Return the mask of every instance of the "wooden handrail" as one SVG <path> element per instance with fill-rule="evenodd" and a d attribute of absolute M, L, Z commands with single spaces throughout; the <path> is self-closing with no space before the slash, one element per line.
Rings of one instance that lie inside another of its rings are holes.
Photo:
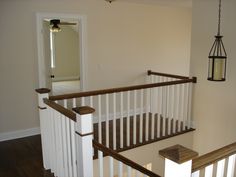
<path fill-rule="evenodd" d="M 43 100 L 45 104 L 52 108 L 56 110 L 70 119 L 74 121 L 76 121 L 76 114 L 68 109 L 67 109 L 62 106 L 58 104 L 53 101 L 50 100 L 46 98 L 43 99 Z"/>
<path fill-rule="evenodd" d="M 106 155 L 110 156 L 119 161 L 120 161 L 128 166 L 132 167 L 132 168 L 137 170 L 148 176 L 153 177 L 162 177 L 145 168 L 129 159 L 121 155 L 114 151 L 115 150 L 110 149 L 94 140 L 93 141 L 93 147 L 96 149 L 101 151 Z"/>
<path fill-rule="evenodd" d="M 189 77 L 185 76 L 176 75 L 164 73 L 156 72 L 154 72 L 150 70 L 148 70 L 147 73 L 149 75 L 155 75 L 168 77 L 172 78 L 181 79 L 189 79 Z"/>
<path fill-rule="evenodd" d="M 146 84 L 142 85 L 131 86 L 125 87 L 115 88 L 100 90 L 93 91 L 83 92 L 68 94 L 52 96 L 49 97 L 49 99 L 54 101 L 57 100 L 69 99 L 76 98 L 91 96 L 107 94 L 114 93 L 129 91 L 136 90 L 151 88 L 158 87 L 173 85 L 195 82 L 196 80 L 195 78 L 189 79 L 190 78 L 176 81 L 171 81 L 159 83 Z"/>
<path fill-rule="evenodd" d="M 206 154 L 198 157 L 194 159 L 193 160 L 192 168 L 192 172 L 194 172 L 203 168 L 207 166 L 217 162 L 227 157 L 236 153 L 236 142 L 226 146 L 219 149 Z"/>

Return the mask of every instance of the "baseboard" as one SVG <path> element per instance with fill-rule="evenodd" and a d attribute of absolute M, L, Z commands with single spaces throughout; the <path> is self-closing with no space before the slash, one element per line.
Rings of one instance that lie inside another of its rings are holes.
<path fill-rule="evenodd" d="M 142 107 L 144 108 L 136 108 L 136 111 L 135 111 L 132 109 L 129 110 L 129 116 L 138 115 L 139 115 L 142 109 L 142 113 L 146 113 L 147 111 L 150 112 L 150 108 Z M 128 113 L 127 111 L 124 111 L 122 115 L 121 116 L 121 112 L 116 112 L 116 119 L 120 119 L 122 117 L 127 117 Z M 98 120 L 98 116 L 96 115 L 94 115 L 93 119 L 93 123 L 96 123 L 100 122 Z M 108 117 L 104 114 L 101 115 L 101 119 L 102 123 L 104 121 L 106 121 L 106 117 Z M 110 113 L 109 116 L 108 114 L 109 120 L 113 120 L 114 118 L 114 113 Z"/>
<path fill-rule="evenodd" d="M 40 127 L 34 127 L 36 128 L 32 128 L 23 130 L 14 131 L 10 132 L 0 133 L 0 142 L 10 140 L 21 138 L 22 138 L 26 137 L 40 134 Z"/>
<path fill-rule="evenodd" d="M 78 76 L 69 76 L 65 77 L 57 77 L 52 79 L 53 82 L 64 81 L 70 81 L 74 80 L 78 80 L 81 78 Z"/>

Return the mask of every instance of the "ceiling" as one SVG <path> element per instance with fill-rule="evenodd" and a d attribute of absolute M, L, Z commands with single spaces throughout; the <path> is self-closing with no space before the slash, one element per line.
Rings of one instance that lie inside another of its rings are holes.
<path fill-rule="evenodd" d="M 162 5 L 169 6 L 187 7 L 192 7 L 192 0 L 119 0 L 122 1 L 135 2 L 139 3 L 152 4 Z"/>

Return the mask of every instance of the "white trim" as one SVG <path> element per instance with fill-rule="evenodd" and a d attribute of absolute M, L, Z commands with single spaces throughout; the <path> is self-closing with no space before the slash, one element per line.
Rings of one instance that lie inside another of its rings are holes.
<path fill-rule="evenodd" d="M 81 83 L 80 81 L 81 91 L 82 91 L 86 89 L 87 80 L 86 75 L 88 74 L 84 73 L 87 71 L 87 30 L 86 26 L 87 24 L 87 20 L 86 16 L 77 14 L 54 13 L 53 13 L 36 13 L 37 31 L 37 40 L 38 60 L 38 65 L 39 83 L 38 87 L 41 88 L 46 87 L 45 68 L 44 58 L 43 39 L 43 32 L 42 34 L 43 26 L 42 21 L 45 19 L 55 18 L 66 19 L 77 20 L 79 23 L 79 36 L 80 46 L 79 44 L 80 50 L 80 77 Z"/>
<path fill-rule="evenodd" d="M 57 77 L 52 79 L 52 82 L 65 81 L 78 80 L 81 78 L 78 76 L 69 76 L 67 77 Z"/>
<path fill-rule="evenodd" d="M 124 111 L 121 117 L 121 112 L 116 112 L 116 114 L 112 113 L 111 113 L 108 115 L 109 119 L 109 120 L 113 120 L 114 116 L 115 115 L 116 115 L 116 119 L 120 119 L 122 117 L 127 117 L 128 113 L 127 111 Z M 129 115 L 130 117 L 135 115 L 139 115 L 141 111 L 141 108 L 136 108 L 136 110 L 134 113 L 134 109 L 130 109 L 129 111 Z M 143 107 L 142 110 L 143 114 L 144 113 L 148 112 L 146 111 L 150 112 L 150 107 Z M 98 123 L 98 115 L 95 115 L 93 118 L 93 123 Z M 106 117 L 108 117 L 104 114 L 102 114 L 101 117 L 101 121 L 104 122 L 106 121 Z"/>
<path fill-rule="evenodd" d="M 40 134 L 40 128 L 38 127 L 34 127 L 36 128 L 32 128 L 23 130 L 14 131 L 10 132 L 0 133 L 0 142 L 10 140 L 21 138 L 22 138 L 26 137 Z"/>

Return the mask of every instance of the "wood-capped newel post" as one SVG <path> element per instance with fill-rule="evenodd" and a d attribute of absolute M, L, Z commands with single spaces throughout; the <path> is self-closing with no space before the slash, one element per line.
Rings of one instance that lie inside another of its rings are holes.
<path fill-rule="evenodd" d="M 49 149 L 47 141 L 47 136 L 48 138 L 47 131 L 47 112 L 47 107 L 43 100 L 44 98 L 48 98 L 49 97 L 50 89 L 44 88 L 35 89 L 35 90 L 38 94 L 38 105 L 39 111 L 40 125 L 41 139 L 42 147 L 43 163 L 45 170 L 50 169 L 49 154 Z"/>
<path fill-rule="evenodd" d="M 92 143 L 93 129 L 93 118 L 92 114 L 96 111 L 92 108 L 87 106 L 82 106 L 84 107 L 78 107 L 71 109 L 76 112 L 76 117 L 77 127 L 76 131 L 77 145 L 77 162 L 78 176 L 88 177 L 92 177 L 93 175 L 93 147 Z"/>
<path fill-rule="evenodd" d="M 164 177 L 191 177 L 192 169 L 192 159 L 198 156 L 198 153 L 192 150 L 187 148 L 180 145 L 175 145 L 159 151 L 159 154 L 165 158 L 165 173 Z"/>

